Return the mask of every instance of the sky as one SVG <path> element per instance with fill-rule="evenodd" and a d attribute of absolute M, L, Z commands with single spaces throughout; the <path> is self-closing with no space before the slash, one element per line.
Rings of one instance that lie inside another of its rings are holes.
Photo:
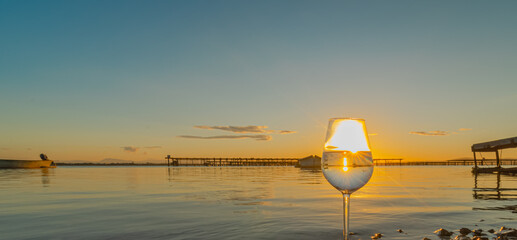
<path fill-rule="evenodd" d="M 517 29 L 516 1 L 230 1 L 0 1 L 0 159 L 37 159 L 40 153 L 46 153 L 51 159 L 99 161 L 108 158 L 143 161 L 164 159 L 167 154 L 180 157 L 304 157 L 308 155 L 321 155 L 328 119 L 335 117 L 365 118 L 374 158 L 403 158 L 410 161 L 431 161 L 471 157 L 470 146 L 475 143 L 517 136 Z M 503 157 L 517 157 L 517 149 L 503 151 Z"/>

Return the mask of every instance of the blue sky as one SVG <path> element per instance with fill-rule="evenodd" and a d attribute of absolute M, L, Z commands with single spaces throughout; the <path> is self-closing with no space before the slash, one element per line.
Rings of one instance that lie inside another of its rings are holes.
<path fill-rule="evenodd" d="M 470 156 L 469 148 L 472 143 L 517 136 L 517 113 L 513 111 L 517 96 L 517 39 L 516 1 L 157 1 L 0 1 L 0 136 L 0 158 L 34 158 L 42 151 L 57 159 L 84 159 L 93 161 L 109 158 L 140 160 L 159 159 L 168 154 L 187 156 L 248 156 L 301 157 L 311 154 L 320 154 L 328 118 L 345 116 L 365 118 L 370 132 L 375 157 L 402 157 L 409 160 L 439 160 Z M 250 134 L 193 128 L 198 125 L 215 126 L 266 126 L 270 129 L 297 131 L 292 134 L 272 134 L 270 142 L 251 139 L 188 139 L 176 137 L 181 135 L 208 136 Z M 410 132 L 446 131 L 444 136 L 422 136 Z M 517 156 L 517 151 L 509 150 L 507 156 Z M 124 151 L 131 146 L 135 151 Z"/>

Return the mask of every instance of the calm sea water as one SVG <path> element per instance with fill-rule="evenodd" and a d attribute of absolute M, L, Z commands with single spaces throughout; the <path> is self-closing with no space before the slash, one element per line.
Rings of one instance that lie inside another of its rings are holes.
<path fill-rule="evenodd" d="M 55 169 L 14 170 L 0 170 L 0 239 L 340 239 L 342 232 L 342 203 L 341 194 L 327 183 L 320 170 L 305 170 L 289 167 L 179 167 L 175 168 L 157 167 L 59 167 Z M 463 227 L 488 229 L 503 226 L 517 227 L 517 213 L 511 213 L 517 205 L 517 192 L 510 188 L 517 188 L 517 177 L 499 176 L 493 174 L 474 176 L 470 173 L 470 167 L 376 167 L 371 181 L 352 196 L 350 231 L 358 233 L 353 239 L 369 239 L 372 234 L 379 232 L 384 234 L 386 239 L 420 239 L 424 236 L 437 239 L 432 233 L 436 228 L 456 229 Z M 403 229 L 405 233 L 395 232 L 399 228 Z"/>

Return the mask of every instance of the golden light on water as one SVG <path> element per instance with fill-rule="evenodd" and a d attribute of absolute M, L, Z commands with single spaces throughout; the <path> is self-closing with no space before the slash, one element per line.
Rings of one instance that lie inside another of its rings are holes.
<path fill-rule="evenodd" d="M 331 124 L 333 129 L 329 132 L 330 136 L 327 136 L 327 140 L 325 144 L 325 149 L 333 151 L 348 151 L 354 153 L 361 151 L 370 151 L 368 137 L 363 119 L 335 119 Z"/>
<path fill-rule="evenodd" d="M 344 168 L 343 166 L 343 171 L 346 171 L 344 172 L 348 171 L 348 167 L 346 166 L 348 166 L 347 159 L 345 156 L 343 160 L 343 164 Z"/>

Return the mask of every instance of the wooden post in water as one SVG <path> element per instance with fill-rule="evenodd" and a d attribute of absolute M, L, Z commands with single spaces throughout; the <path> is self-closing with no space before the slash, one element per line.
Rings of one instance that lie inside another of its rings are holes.
<path fill-rule="evenodd" d="M 170 167 L 170 162 L 171 156 L 169 155 L 168 154 L 166 158 L 167 160 L 167 166 Z"/>
<path fill-rule="evenodd" d="M 477 169 L 478 168 L 477 164 L 476 153 L 477 152 L 473 151 L 474 159 L 474 164 L 475 166 L 473 167 Z"/>
<path fill-rule="evenodd" d="M 496 155 L 497 167 L 501 167 L 499 156 L 498 150 L 495 150 Z"/>

